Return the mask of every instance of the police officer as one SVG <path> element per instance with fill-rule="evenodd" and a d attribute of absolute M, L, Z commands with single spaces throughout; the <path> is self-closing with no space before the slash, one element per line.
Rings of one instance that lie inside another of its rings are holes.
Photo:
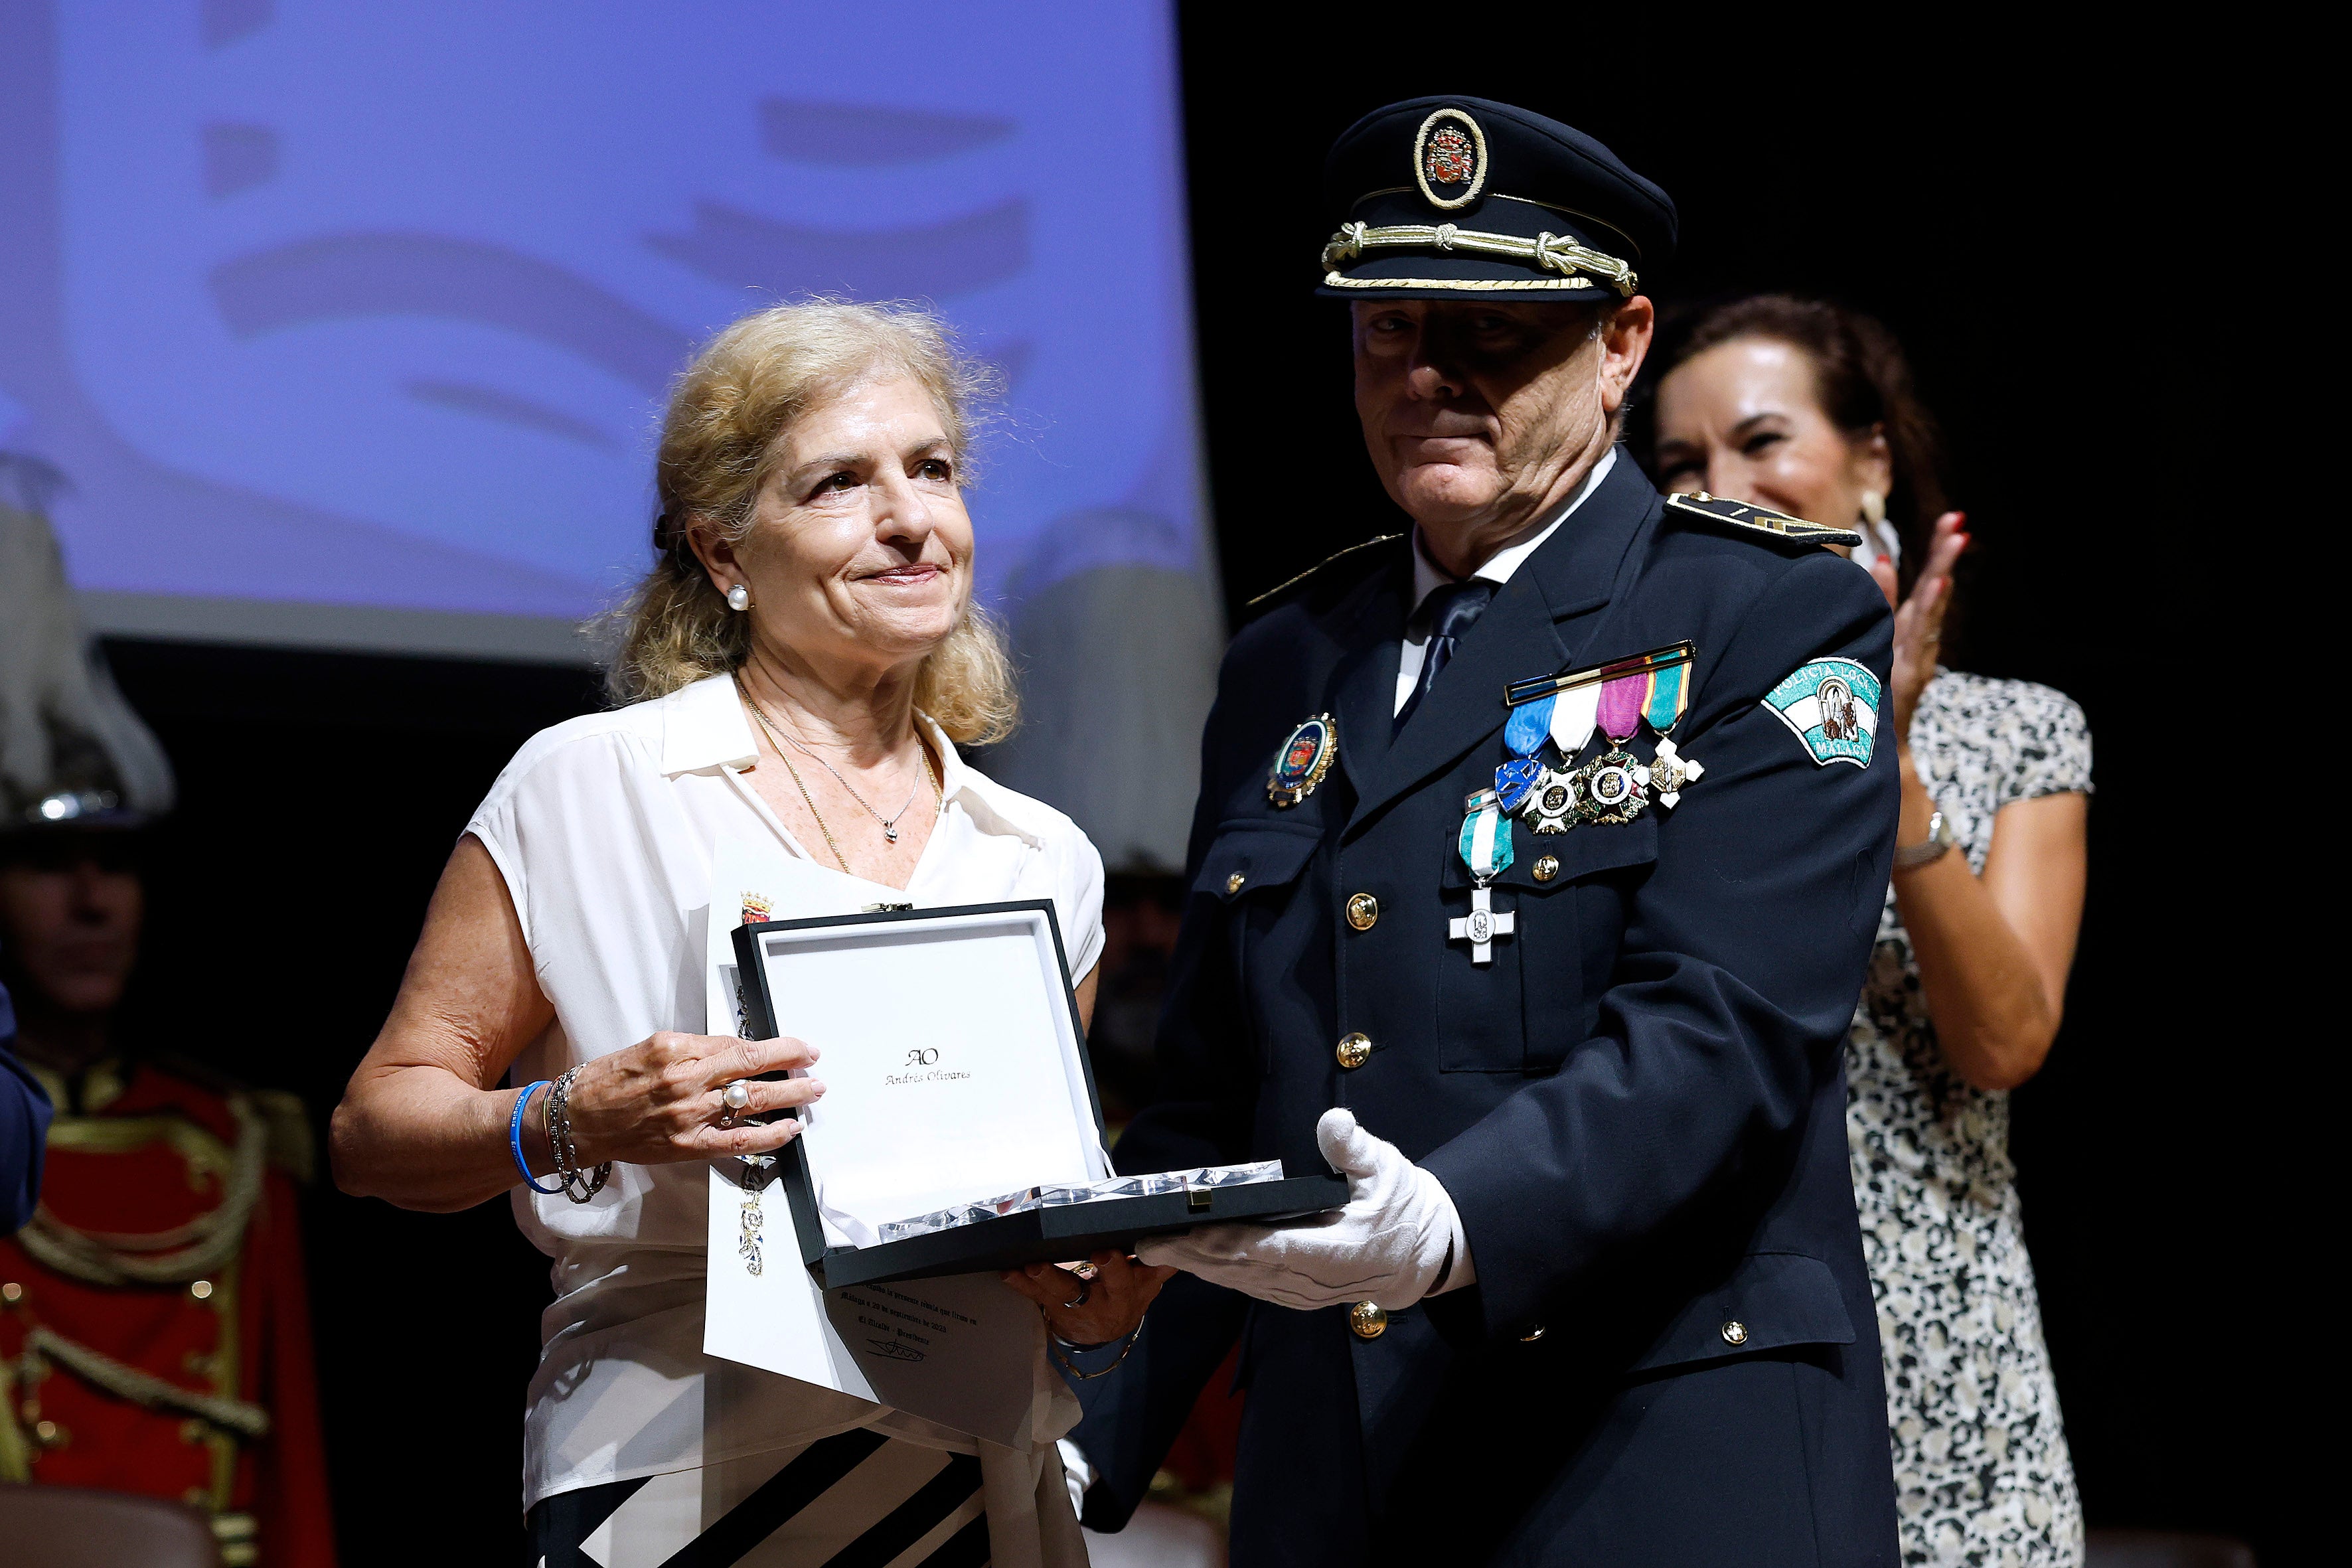
<path fill-rule="evenodd" d="M 1324 196 L 1340 226 L 1321 256 L 1322 290 L 1352 310 L 1357 402 L 1372 462 L 1412 529 L 1346 552 L 1265 599 L 1226 658 L 1205 741 L 1183 931 L 1160 1045 L 1162 1092 L 1118 1145 L 1120 1168 L 1146 1172 L 1268 1155 L 1349 1177 L 1347 1208 L 1296 1228 L 1218 1227 L 1139 1250 L 1185 1270 L 1161 1298 L 1124 1379 L 1106 1379 L 1074 1441 L 1096 1473 L 1085 1514 L 1097 1529 L 1124 1522 L 1207 1376 L 1237 1341 L 1246 1396 L 1231 1521 L 1235 1563 L 1892 1564 L 1896 1544 L 1879 1353 L 1845 1157 L 1842 1047 L 1888 877 L 1897 796 L 1892 752 L 1874 743 L 1890 617 L 1869 576 L 1831 548 L 1853 535 L 1706 496 L 1660 497 L 1614 444 L 1654 320 L 1639 278 L 1668 258 L 1676 222 L 1670 199 L 1587 135 L 1517 108 L 1436 97 L 1385 107 L 1346 131 L 1328 157 Z"/>

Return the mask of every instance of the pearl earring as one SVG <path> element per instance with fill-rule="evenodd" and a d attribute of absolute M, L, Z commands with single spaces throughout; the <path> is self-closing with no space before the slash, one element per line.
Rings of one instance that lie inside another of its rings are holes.
<path fill-rule="evenodd" d="M 747 586 L 738 583 L 727 591 L 726 601 L 732 611 L 740 612 L 747 610 L 751 603 L 751 596 Z"/>
<path fill-rule="evenodd" d="M 1885 517 L 1885 498 L 1881 493 L 1871 489 L 1865 489 L 1861 492 L 1860 500 L 1861 510 L 1865 520 L 1874 528 L 1884 524 Z"/>

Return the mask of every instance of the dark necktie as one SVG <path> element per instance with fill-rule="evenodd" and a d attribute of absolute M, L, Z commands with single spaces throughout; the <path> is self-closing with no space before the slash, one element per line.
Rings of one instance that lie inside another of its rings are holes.
<path fill-rule="evenodd" d="M 1459 641 L 1481 616 L 1501 585 L 1488 579 L 1474 578 L 1444 585 L 1432 592 L 1423 606 L 1432 627 L 1423 664 L 1412 694 L 1395 718 L 1394 728 L 1398 732 L 1419 706 L 1458 647 Z"/>

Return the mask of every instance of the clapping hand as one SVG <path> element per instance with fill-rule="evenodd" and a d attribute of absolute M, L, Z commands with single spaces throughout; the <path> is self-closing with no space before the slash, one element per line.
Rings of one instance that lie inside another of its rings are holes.
<path fill-rule="evenodd" d="M 1938 517 L 1929 539 L 1926 558 L 1908 597 L 1900 599 L 1895 564 L 1882 554 L 1872 562 L 1869 570 L 1895 613 L 1890 691 L 1892 725 L 1899 745 L 1906 747 L 1912 718 L 1921 695 L 1936 675 L 1943 623 L 1950 602 L 1952 572 L 1971 539 L 1963 530 L 1965 514 L 1954 510 Z"/>

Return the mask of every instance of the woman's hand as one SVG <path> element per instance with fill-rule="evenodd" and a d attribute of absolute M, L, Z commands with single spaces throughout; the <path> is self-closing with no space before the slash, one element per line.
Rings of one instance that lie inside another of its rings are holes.
<path fill-rule="evenodd" d="M 1923 691 L 1935 677 L 1945 616 L 1950 603 L 1951 572 L 1971 541 L 1963 531 L 1964 514 L 1955 511 L 1939 516 L 1931 535 L 1926 559 L 1908 598 L 1898 601 L 1898 580 L 1895 564 L 1880 555 L 1869 569 L 1895 613 L 1888 717 L 1899 749 L 1907 749 L 1910 723 Z"/>
<path fill-rule="evenodd" d="M 1037 1263 L 1000 1276 L 1012 1289 L 1040 1305 L 1054 1333 L 1071 1346 L 1096 1346 L 1126 1338 L 1139 1326 L 1149 1305 L 1176 1270 L 1139 1264 L 1121 1251 L 1095 1253 L 1086 1267 L 1091 1277 L 1075 1268 Z"/>
<path fill-rule="evenodd" d="M 760 1123 L 747 1118 L 813 1103 L 825 1089 L 816 1078 L 744 1082 L 749 1102 L 731 1112 L 721 1097 L 729 1085 L 769 1071 L 809 1067 L 819 1056 L 815 1048 L 790 1037 L 756 1041 L 664 1031 L 627 1049 L 596 1058 L 583 1066 L 570 1088 L 568 1109 L 578 1164 L 583 1168 L 611 1160 L 647 1165 L 771 1152 L 784 1145 L 801 1130 L 796 1118 Z"/>

